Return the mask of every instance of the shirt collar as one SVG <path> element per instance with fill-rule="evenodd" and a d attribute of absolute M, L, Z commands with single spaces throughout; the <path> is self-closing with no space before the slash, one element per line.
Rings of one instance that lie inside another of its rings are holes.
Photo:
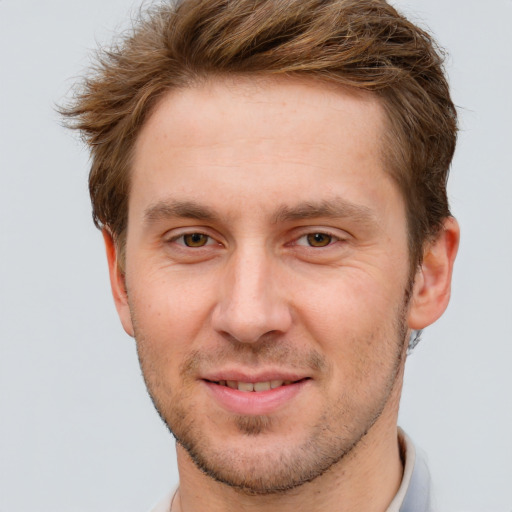
<path fill-rule="evenodd" d="M 404 471 L 402 481 L 398 491 L 395 497 L 385 512 L 431 512 L 430 493 L 430 475 L 426 464 L 423 458 L 418 454 L 412 441 L 401 429 L 398 429 L 398 437 L 402 459 L 404 462 Z"/>

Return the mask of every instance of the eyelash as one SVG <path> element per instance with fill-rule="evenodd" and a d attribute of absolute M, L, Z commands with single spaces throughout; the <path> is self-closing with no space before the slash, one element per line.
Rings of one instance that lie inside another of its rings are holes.
<path fill-rule="evenodd" d="M 345 241 L 340 237 L 328 232 L 319 230 L 317 231 L 311 231 L 303 234 L 293 240 L 290 245 L 305 247 L 313 249 L 318 249 L 330 247 L 336 243 L 336 242 Z M 169 239 L 167 243 L 175 243 L 185 248 L 196 249 L 200 249 L 212 245 L 222 245 L 211 236 L 205 233 L 198 231 L 193 231 L 180 234 Z M 206 242 L 202 245 L 193 246 L 186 243 L 185 238 L 197 235 L 201 237 L 206 237 Z M 321 246 L 323 240 L 317 240 L 320 245 L 312 245 L 312 240 L 308 237 L 317 237 L 317 236 L 329 238 L 326 244 Z M 300 242 L 303 238 L 306 242 L 301 244 Z"/>
<path fill-rule="evenodd" d="M 187 232 L 173 237 L 168 240 L 169 243 L 175 243 L 186 248 L 199 249 L 217 243 L 218 246 L 220 243 L 216 241 L 213 237 L 205 233 L 198 231 L 194 231 L 192 232 Z M 189 245 L 185 242 L 185 238 L 195 236 L 193 235 L 198 235 L 207 239 L 205 244 L 196 246 Z"/>
<path fill-rule="evenodd" d="M 323 231 L 311 231 L 300 236 L 294 241 L 293 245 L 298 246 L 302 246 L 314 249 L 318 249 L 325 248 L 329 247 L 333 245 L 337 242 L 341 241 L 343 239 L 331 233 Z M 316 240 L 309 237 L 319 237 L 327 237 L 328 239 L 326 244 L 322 246 L 322 239 Z M 313 240 L 319 243 L 319 245 L 312 245 Z M 299 243 L 303 238 L 307 242 L 303 243 L 305 244 Z"/>

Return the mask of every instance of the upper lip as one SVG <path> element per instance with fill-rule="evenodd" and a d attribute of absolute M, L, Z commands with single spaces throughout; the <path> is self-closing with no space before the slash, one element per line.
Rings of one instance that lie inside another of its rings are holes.
<path fill-rule="evenodd" d="M 274 380 L 293 381 L 291 382 L 302 380 L 309 377 L 308 375 L 298 373 L 284 370 L 269 370 L 254 372 L 231 369 L 224 370 L 218 370 L 204 373 L 199 377 L 203 380 L 207 380 L 213 382 L 228 381 L 247 382 L 245 383 L 265 382 Z"/>

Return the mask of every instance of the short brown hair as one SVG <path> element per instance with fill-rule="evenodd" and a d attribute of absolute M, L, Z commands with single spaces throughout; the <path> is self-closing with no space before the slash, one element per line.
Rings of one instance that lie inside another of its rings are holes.
<path fill-rule="evenodd" d="M 123 243 L 127 223 L 130 165 L 134 143 L 145 121 L 161 97 L 170 89 L 186 87 L 215 75 L 256 73 L 271 76 L 301 76 L 373 92 L 379 97 L 387 115 L 387 124 L 382 142 L 386 166 L 400 188 L 406 203 L 411 262 L 414 267 L 421 261 L 423 243 L 436 235 L 444 219 L 450 215 L 446 191 L 446 181 L 455 146 L 457 129 L 456 112 L 443 71 L 443 54 L 429 34 L 406 19 L 383 0 L 183 0 L 155 6 L 140 17 L 131 32 L 110 49 L 100 52 L 93 73 L 80 84 L 70 105 L 62 109 L 72 127 L 80 130 L 90 147 L 92 159 L 89 183 L 95 224 L 110 229 L 117 243 Z"/>

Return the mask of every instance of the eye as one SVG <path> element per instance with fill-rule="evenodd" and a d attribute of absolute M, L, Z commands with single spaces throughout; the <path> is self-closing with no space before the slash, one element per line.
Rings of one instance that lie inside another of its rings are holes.
<path fill-rule="evenodd" d="M 200 248 L 215 243 L 215 241 L 209 236 L 203 233 L 197 232 L 193 232 L 191 233 L 186 233 L 175 237 L 169 240 L 170 241 L 186 247 L 195 248 Z"/>
<path fill-rule="evenodd" d="M 190 247 L 201 247 L 207 244 L 208 238 L 206 235 L 199 233 L 193 233 L 191 234 L 184 235 L 183 239 L 185 244 L 186 245 Z"/>
<path fill-rule="evenodd" d="M 329 246 L 332 242 L 338 239 L 332 235 L 325 233 L 319 232 L 307 233 L 309 234 L 304 235 L 297 239 L 296 244 L 299 245 L 320 248 Z"/>
<path fill-rule="evenodd" d="M 308 244 L 313 247 L 324 247 L 328 245 L 332 242 L 332 236 L 324 233 L 309 233 L 306 237 Z"/>

